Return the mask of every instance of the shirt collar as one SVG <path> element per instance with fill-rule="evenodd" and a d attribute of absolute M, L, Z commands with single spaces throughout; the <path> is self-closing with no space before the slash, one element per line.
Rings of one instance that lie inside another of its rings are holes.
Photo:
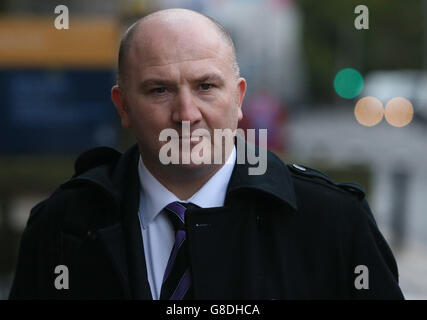
<path fill-rule="evenodd" d="M 181 200 L 160 183 L 149 171 L 145 166 L 140 156 L 139 158 L 138 171 L 141 187 L 140 215 L 142 219 L 142 225 L 145 229 L 149 223 L 154 220 L 164 207 L 170 203 L 175 201 L 186 202 L 190 202 L 202 208 L 217 207 L 223 206 L 226 194 L 227 187 L 236 162 L 236 147 L 234 146 L 231 154 L 225 164 L 192 196 L 186 200 Z"/>

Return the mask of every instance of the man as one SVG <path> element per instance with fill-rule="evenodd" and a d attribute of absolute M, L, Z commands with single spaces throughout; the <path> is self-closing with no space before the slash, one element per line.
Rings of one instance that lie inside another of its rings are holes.
<path fill-rule="evenodd" d="M 14 299 L 36 298 L 47 299 L 363 299 L 401 299 L 397 269 L 393 255 L 378 229 L 360 188 L 354 185 L 339 185 L 315 170 L 296 166 L 285 166 L 273 153 L 268 153 L 265 174 L 250 175 L 248 161 L 239 164 L 236 146 L 224 153 L 220 163 L 184 163 L 184 157 L 196 148 L 196 138 L 183 130 L 183 123 L 189 123 L 192 133 L 205 132 L 197 138 L 208 142 L 216 152 L 218 147 L 211 138 L 215 129 L 235 129 L 242 116 L 241 107 L 247 83 L 240 77 L 232 41 L 227 32 L 214 20 L 190 10 L 170 9 L 151 14 L 133 25 L 125 34 L 120 47 L 118 84 L 112 88 L 112 98 L 120 115 L 123 126 L 132 130 L 138 143 L 123 154 L 108 148 L 97 148 L 81 155 L 76 162 L 76 172 L 73 178 L 57 189 L 51 197 L 33 208 L 22 238 L 18 264 L 10 297 Z M 178 164 L 163 164 L 161 153 L 166 144 L 174 142 L 179 144 Z M 172 129 L 179 133 L 165 141 L 160 138 L 164 129 Z M 191 149 L 183 150 L 186 143 Z"/>

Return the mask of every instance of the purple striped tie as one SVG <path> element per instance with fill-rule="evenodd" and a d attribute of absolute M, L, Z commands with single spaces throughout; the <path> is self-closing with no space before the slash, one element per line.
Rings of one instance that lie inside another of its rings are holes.
<path fill-rule="evenodd" d="M 193 299 L 191 287 L 192 285 L 187 243 L 186 239 L 185 218 L 185 213 L 189 204 L 177 202 L 172 202 L 165 207 L 164 209 L 173 225 L 175 230 L 175 242 L 171 252 L 165 272 L 162 285 L 160 297 L 161 300 L 182 300 Z"/>

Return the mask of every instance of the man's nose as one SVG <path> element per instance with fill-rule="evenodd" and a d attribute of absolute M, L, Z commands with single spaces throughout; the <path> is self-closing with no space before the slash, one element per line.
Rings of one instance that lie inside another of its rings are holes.
<path fill-rule="evenodd" d="M 174 104 L 172 117 L 174 122 L 190 121 L 190 125 L 202 119 L 202 115 L 196 102 L 196 100 L 191 90 L 187 88 L 181 88 L 176 96 Z"/>

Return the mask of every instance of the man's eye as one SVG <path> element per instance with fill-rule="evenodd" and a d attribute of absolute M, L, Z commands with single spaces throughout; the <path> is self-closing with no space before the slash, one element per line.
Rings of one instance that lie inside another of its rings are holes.
<path fill-rule="evenodd" d="M 200 88 L 202 91 L 206 91 L 212 88 L 214 86 L 211 84 L 207 84 L 203 83 L 205 84 L 200 84 Z"/>
<path fill-rule="evenodd" d="M 166 88 L 162 87 L 158 87 L 160 88 L 155 88 L 150 91 L 153 93 L 160 94 L 164 94 L 166 92 Z"/>

